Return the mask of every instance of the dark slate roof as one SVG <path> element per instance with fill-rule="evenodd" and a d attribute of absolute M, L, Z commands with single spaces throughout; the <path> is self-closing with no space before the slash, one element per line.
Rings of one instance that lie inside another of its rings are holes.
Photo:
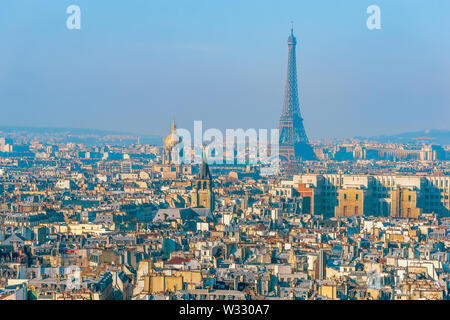
<path fill-rule="evenodd" d="M 168 208 L 166 209 L 159 209 L 154 218 L 153 217 L 153 222 L 158 222 L 168 220 L 180 219 L 183 220 L 193 220 L 199 217 L 213 218 L 210 209 L 204 208 Z"/>
<path fill-rule="evenodd" d="M 209 208 L 197 207 L 196 207 L 189 208 L 194 211 L 198 216 L 205 217 L 207 218 L 212 216 L 211 210 Z"/>

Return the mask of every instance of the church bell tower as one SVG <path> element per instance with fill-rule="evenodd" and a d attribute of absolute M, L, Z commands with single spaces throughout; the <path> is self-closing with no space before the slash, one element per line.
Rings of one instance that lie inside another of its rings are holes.
<path fill-rule="evenodd" d="M 205 159 L 204 153 L 203 152 L 202 160 L 202 164 L 201 164 L 195 180 L 192 182 L 191 205 L 193 207 L 200 207 L 209 208 L 212 212 L 214 209 L 214 205 L 215 199 L 213 190 L 212 185 L 212 178 L 210 172 L 209 167 Z"/>

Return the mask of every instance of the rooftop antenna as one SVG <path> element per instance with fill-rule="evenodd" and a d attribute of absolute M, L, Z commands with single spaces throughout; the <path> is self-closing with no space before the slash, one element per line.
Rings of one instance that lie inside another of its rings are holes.
<path fill-rule="evenodd" d="M 293 27 L 294 23 L 295 22 L 291 21 L 291 35 L 293 35 Z"/>

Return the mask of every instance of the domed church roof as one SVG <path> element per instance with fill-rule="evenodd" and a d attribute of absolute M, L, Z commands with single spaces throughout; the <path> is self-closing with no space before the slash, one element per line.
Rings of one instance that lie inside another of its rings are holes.
<path fill-rule="evenodd" d="M 181 142 L 183 140 L 174 132 L 176 131 L 176 127 L 174 119 L 173 120 L 171 127 L 171 133 L 165 138 L 164 143 L 164 147 L 168 148 L 172 148 Z"/>

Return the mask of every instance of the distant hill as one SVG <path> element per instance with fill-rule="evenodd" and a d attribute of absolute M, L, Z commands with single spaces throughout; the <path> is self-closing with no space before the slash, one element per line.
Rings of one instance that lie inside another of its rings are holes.
<path fill-rule="evenodd" d="M 90 144 L 101 144 L 110 143 L 126 145 L 136 143 L 139 136 L 141 144 L 162 145 L 162 137 L 157 135 L 139 134 L 127 132 L 112 131 L 91 129 L 77 128 L 38 127 L 5 126 L 0 126 L 0 136 L 7 136 L 16 137 L 22 135 L 40 137 L 53 137 L 56 141 L 65 142 L 70 142 Z"/>
<path fill-rule="evenodd" d="M 450 130 L 424 130 L 422 131 L 410 132 L 387 136 L 383 135 L 368 138 L 366 137 L 355 137 L 356 139 L 369 141 L 381 143 L 392 143 L 415 144 L 417 141 L 417 137 L 421 142 L 420 138 L 428 144 L 450 145 Z"/>

